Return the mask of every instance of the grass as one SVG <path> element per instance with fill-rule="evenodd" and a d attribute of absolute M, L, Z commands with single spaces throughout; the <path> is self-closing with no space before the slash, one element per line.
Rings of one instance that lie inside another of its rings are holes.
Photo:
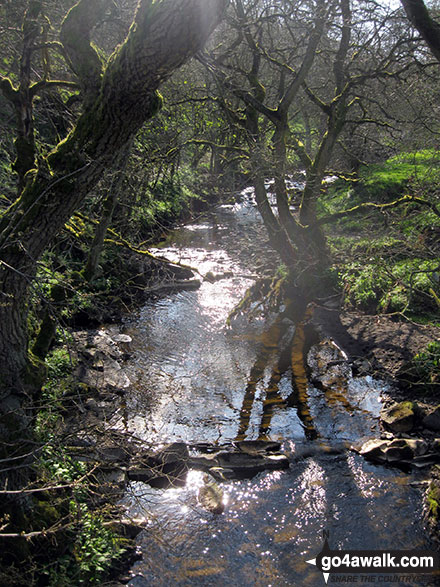
<path fill-rule="evenodd" d="M 367 215 L 342 219 L 327 228 L 327 235 L 335 263 L 334 269 L 345 292 L 347 304 L 371 312 L 397 312 L 431 318 L 440 310 L 440 249 L 438 244 L 440 232 L 440 218 L 429 209 L 406 204 L 383 213 L 379 211 L 369 211 Z M 404 153 L 377 164 L 362 167 L 357 182 L 339 180 L 329 187 L 320 204 L 320 212 L 327 214 L 337 212 L 367 201 L 385 203 L 410 193 L 435 202 L 440 191 L 440 154 L 430 149 L 411 153 Z"/>
<path fill-rule="evenodd" d="M 412 153 L 403 153 L 390 158 L 384 162 L 362 166 L 356 180 L 340 179 L 331 185 L 324 199 L 325 209 L 329 212 L 336 212 L 361 202 L 372 201 L 379 203 L 389 202 L 410 190 L 412 192 L 429 191 L 437 188 L 440 184 L 440 153 L 433 150 L 425 150 Z"/>

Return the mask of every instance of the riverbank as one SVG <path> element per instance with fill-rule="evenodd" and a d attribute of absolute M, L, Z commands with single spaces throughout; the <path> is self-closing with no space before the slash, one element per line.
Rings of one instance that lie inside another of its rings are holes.
<path fill-rule="evenodd" d="M 401 316 L 391 316 L 384 314 L 369 315 L 353 311 L 331 311 L 317 307 L 314 317 L 315 326 L 326 336 L 334 339 L 347 355 L 356 373 L 388 381 L 390 385 L 381 414 L 381 438 L 373 441 L 361 452 L 375 462 L 388 463 L 392 466 L 410 466 L 419 459 L 427 470 L 428 465 L 440 461 L 438 438 L 440 432 L 440 409 L 438 387 L 440 383 L 438 368 L 423 369 L 423 362 L 417 366 L 417 357 L 423 357 L 425 349 L 440 339 L 440 327 L 433 324 L 418 324 Z M 434 465 L 425 476 L 424 511 L 430 536 L 438 543 L 440 539 L 440 466 Z M 393 458 L 386 457 L 389 451 Z"/>
<path fill-rule="evenodd" d="M 330 309 L 318 306 L 315 311 L 314 323 L 328 335 L 338 341 L 350 358 L 358 363 L 363 361 L 363 367 L 369 374 L 389 378 L 398 378 L 405 368 L 417 354 L 424 350 L 431 342 L 440 340 L 440 326 L 433 324 L 421 324 L 410 320 L 401 315 L 369 314 L 360 311 L 346 310 L 336 307 Z"/>
<path fill-rule="evenodd" d="M 263 340 L 254 340 L 256 347 L 246 345 L 256 337 L 246 335 L 246 317 L 238 318 L 228 336 L 223 330 L 230 303 L 238 302 L 237 280 L 241 280 L 239 292 L 244 292 L 255 276 L 247 269 L 255 259 L 248 259 L 249 253 L 256 253 L 243 238 L 243 247 L 246 252 L 246 271 L 231 269 L 228 245 L 239 256 L 230 240 L 232 231 L 236 243 L 242 232 L 241 226 L 234 226 L 231 232 L 221 230 L 223 218 L 214 223 L 215 230 L 206 222 L 189 227 L 182 238 L 181 248 L 170 245 L 166 252 L 192 266 L 185 255 L 193 250 L 195 265 L 202 263 L 195 274 L 177 265 L 179 275 L 168 269 L 170 264 L 159 262 L 164 271 L 155 277 L 145 263 L 145 256 L 135 256 L 129 266 L 136 278 L 125 286 L 124 294 L 133 300 L 129 310 L 138 314 L 137 308 L 146 303 L 146 309 L 138 312 L 150 329 L 152 316 L 158 309 L 159 315 L 150 343 L 142 340 L 132 346 L 130 330 L 126 331 L 120 322 L 124 304 L 115 312 L 115 298 L 104 298 L 100 308 L 101 316 L 109 316 L 116 325 L 84 330 L 84 323 L 93 324 L 97 317 L 88 319 L 86 312 L 78 323 L 73 320 L 68 333 L 69 360 L 74 368 L 70 373 L 70 386 L 57 398 L 59 418 L 55 427 L 56 447 L 62 449 L 61 458 L 51 464 L 54 469 L 65 459 L 88 469 L 88 486 L 81 486 L 84 494 L 88 492 L 89 516 L 99 518 L 94 523 L 95 532 L 87 545 L 89 558 L 101 556 L 92 543 L 102 531 L 112 529 L 115 540 L 126 540 L 128 531 L 132 536 L 145 527 L 145 518 L 131 515 L 131 523 L 125 511 L 114 507 L 130 482 L 127 463 L 134 447 L 145 451 L 156 448 L 147 446 L 147 429 L 154 416 L 150 416 L 147 403 L 152 409 L 162 401 L 157 392 L 167 361 L 174 362 L 179 374 L 171 366 L 168 392 L 173 389 L 173 404 L 186 385 L 180 377 L 190 377 L 192 364 L 184 365 L 186 353 L 203 333 L 208 333 L 207 339 L 200 338 L 200 346 L 195 356 L 197 372 L 202 358 L 207 352 L 208 366 L 203 376 L 208 383 L 220 357 L 219 382 L 206 392 L 205 383 L 197 377 L 190 385 L 188 400 L 213 412 L 210 417 L 204 414 L 197 418 L 193 408 L 188 414 L 178 412 L 179 435 L 185 428 L 209 435 L 211 428 L 217 437 L 222 424 L 215 419 L 224 411 L 212 402 L 217 390 L 225 390 L 229 404 L 225 403 L 231 429 L 235 430 L 237 426 L 249 435 L 258 434 L 258 426 L 248 430 L 250 413 L 260 402 L 264 404 L 260 430 L 268 432 L 279 416 L 285 419 L 287 439 L 303 432 L 300 407 L 311 405 L 313 415 L 326 440 L 333 437 L 334 429 L 346 430 L 356 420 L 351 438 L 356 438 L 358 425 L 370 435 L 377 427 L 377 416 L 373 411 L 367 415 L 366 428 L 361 422 L 369 410 L 361 396 L 337 389 L 333 397 L 318 387 L 299 405 L 290 405 L 286 398 L 276 396 L 276 390 L 268 390 L 267 401 L 252 394 L 258 384 L 260 393 L 264 393 L 263 362 L 269 369 L 271 353 L 276 350 L 277 344 L 265 346 Z M 326 333 L 340 343 L 350 357 L 346 362 L 339 356 L 330 360 L 332 369 L 341 363 L 342 371 L 348 373 L 352 366 L 358 375 L 394 379 L 399 370 L 396 365 L 403 365 L 412 352 L 418 352 L 431 333 L 422 328 L 411 332 L 388 316 L 369 316 L 353 312 L 339 313 L 338 307 L 327 312 L 327 329 L 333 319 L 333 329 Z M 157 352 L 159 374 L 157 378 L 142 368 L 142 382 L 126 371 L 127 360 L 140 349 L 148 355 Z M 235 372 L 229 372 L 228 361 L 219 350 L 227 350 L 229 344 L 234 345 L 233 357 L 237 358 L 244 379 L 230 379 Z M 131 434 L 126 421 L 139 416 L 143 439 Z M 226 339 L 227 346 L 215 347 L 215 352 L 210 357 L 211 334 L 218 329 L 221 334 L 221 346 Z M 395 347 L 393 356 L 387 350 L 387 344 L 391 344 L 401 330 L 401 348 Z M 174 297 L 167 294 L 187 287 L 191 290 L 201 286 L 201 292 L 183 292 Z M 286 470 L 285 477 L 295 476 L 298 466 L 296 462 Z M 194 384 L 201 387 L 200 401 L 194 399 Z M 173 431 L 175 419 L 161 421 Z M 316 457 L 315 442 L 311 441 L 309 455 Z M 172 328 L 170 342 L 165 327 L 170 320 Z M 168 443 L 168 434 L 162 430 L 158 438 Z M 279 507 L 285 507 L 284 495 L 279 495 Z M 184 354 L 174 353 L 182 341 Z M 371 388 L 367 391 L 376 397 L 381 392 Z M 330 469 L 339 466 L 332 461 L 326 465 Z M 404 343 L 405 336 L 413 345 L 407 348 Z M 284 384 L 292 385 L 288 372 Z M 317 306 L 315 312 L 317 317 L 324 309 Z M 77 537 L 81 536 L 81 525 L 88 520 L 81 520 Z M 195 243 L 188 249 L 189 235 Z M 352 454 L 344 451 L 343 461 Z M 398 387 L 393 385 L 392 390 L 397 394 Z M 107 547 L 112 542 L 107 534 Z M 272 428 L 271 434 L 281 434 Z M 141 472 L 143 480 L 149 474 Z M 196 306 L 201 297 L 202 307 Z M 105 555 L 109 563 L 109 549 Z M 143 484 L 141 492 L 148 491 Z M 292 320 L 287 328 L 293 329 Z M 320 405 L 323 412 L 316 412 Z M 277 375 L 274 370 L 274 383 Z"/>

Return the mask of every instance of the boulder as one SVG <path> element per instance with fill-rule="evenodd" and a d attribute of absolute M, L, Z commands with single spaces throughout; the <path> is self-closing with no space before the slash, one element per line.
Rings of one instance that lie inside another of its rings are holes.
<path fill-rule="evenodd" d="M 73 336 L 79 352 L 87 358 L 93 358 L 96 353 L 98 352 L 106 356 L 112 357 L 114 359 L 120 358 L 123 354 L 118 347 L 118 346 L 109 333 L 104 330 L 94 330 L 92 331 L 76 331 Z"/>
<path fill-rule="evenodd" d="M 158 451 L 139 455 L 135 458 L 128 472 L 129 479 L 133 480 L 146 482 L 152 486 L 157 488 L 180 487 L 184 486 L 186 482 L 186 478 L 189 467 L 189 453 L 186 444 L 181 442 L 176 442 L 168 445 Z"/>
<path fill-rule="evenodd" d="M 390 440 L 376 439 L 371 439 L 362 445 L 358 452 L 367 459 L 377 463 L 395 465 L 410 465 L 418 467 L 428 466 L 440 461 L 439 443 L 439 439 L 430 442 L 420 439 L 399 439 Z"/>
<path fill-rule="evenodd" d="M 190 458 L 190 466 L 196 469 L 212 472 L 216 471 L 220 472 L 217 478 L 242 479 L 250 478 L 263 471 L 268 470 L 288 469 L 290 463 L 286 455 L 280 453 L 276 454 L 253 454 L 249 452 L 233 451 L 221 451 L 217 453 Z M 227 472 L 224 476 L 220 473 L 223 471 Z"/>
<path fill-rule="evenodd" d="M 113 497 L 111 498 L 118 499 L 122 498 L 126 485 L 127 480 L 126 473 L 123 469 L 117 468 L 111 468 L 109 469 L 104 466 L 97 468 L 94 474 L 94 480 L 91 484 L 94 496 L 102 496 L 106 498 Z"/>
<path fill-rule="evenodd" d="M 131 539 L 135 539 L 148 525 L 148 519 L 140 517 L 136 518 L 125 518 L 112 520 L 109 522 L 105 523 L 105 526 L 125 537 Z"/>
<path fill-rule="evenodd" d="M 237 441 L 233 444 L 242 452 L 253 455 L 264 455 L 268 453 L 275 453 L 280 451 L 281 447 L 281 443 L 275 441 L 253 440 L 244 440 L 242 441 Z"/>
<path fill-rule="evenodd" d="M 423 426 L 428 429 L 436 432 L 440 431 L 440 405 L 439 405 L 423 419 Z"/>
<path fill-rule="evenodd" d="M 94 358 L 93 367 L 88 367 L 81 363 L 76 371 L 76 375 L 79 381 L 95 389 L 111 388 L 121 390 L 126 389 L 130 384 L 130 380 L 124 372 L 118 362 L 111 358 L 98 354 Z"/>
<path fill-rule="evenodd" d="M 336 389 L 340 391 L 347 390 L 348 381 L 352 374 L 350 365 L 343 351 L 331 340 L 331 339 L 327 339 L 312 347 L 307 356 L 307 362 L 310 369 L 310 378 L 314 385 L 320 389 Z"/>
<path fill-rule="evenodd" d="M 203 480 L 203 485 L 199 488 L 197 497 L 201 506 L 208 511 L 215 514 L 222 514 L 225 508 L 223 491 L 211 477 L 207 474 L 205 474 Z"/>
<path fill-rule="evenodd" d="M 160 487 L 181 486 L 185 484 L 187 471 L 192 468 L 210 473 L 214 478 L 220 481 L 251 478 L 258 473 L 267 470 L 285 469 L 289 467 L 289 460 L 285 454 L 279 452 L 280 443 L 269 441 L 242 441 L 235 443 L 229 447 L 205 444 L 197 445 L 198 454 L 190 455 L 186 444 L 178 442 L 171 444 L 156 452 L 146 452 L 136 455 L 132 460 L 128 473 L 129 479 L 148 483 L 154 487 Z"/>
<path fill-rule="evenodd" d="M 395 433 L 404 432 L 409 432 L 415 427 L 416 416 L 415 412 L 416 408 L 415 403 L 408 401 L 395 404 L 381 411 L 381 420 L 385 428 Z"/>
<path fill-rule="evenodd" d="M 126 334 L 117 333 L 111 337 L 114 342 L 123 344 L 127 344 L 132 342 L 132 337 Z"/>

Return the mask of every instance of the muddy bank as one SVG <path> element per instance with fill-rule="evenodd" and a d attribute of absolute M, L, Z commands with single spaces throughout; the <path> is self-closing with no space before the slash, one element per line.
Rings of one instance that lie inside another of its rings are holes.
<path fill-rule="evenodd" d="M 337 308 L 330 309 L 317 306 L 314 313 L 313 323 L 319 330 L 336 341 L 353 361 L 365 361 L 363 367 L 369 374 L 389 378 L 395 378 L 405 365 L 430 342 L 440 339 L 440 327 L 432 325 L 423 325 L 399 318 L 383 315 L 367 315 L 360 312 L 346 311 L 339 312 Z"/>
<path fill-rule="evenodd" d="M 341 317 L 342 324 L 346 327 L 348 332 L 359 344 L 367 357 L 371 357 L 381 371 L 395 377 L 401 371 L 402 367 L 412 359 L 414 355 L 424 349 L 429 342 L 440 339 L 440 328 L 432 325 L 422 325 L 400 319 L 396 319 L 385 315 L 377 315 L 369 316 L 351 312 L 344 312 Z"/>

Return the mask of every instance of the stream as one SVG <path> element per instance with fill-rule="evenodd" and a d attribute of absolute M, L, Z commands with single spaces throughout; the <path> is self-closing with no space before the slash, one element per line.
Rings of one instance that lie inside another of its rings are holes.
<path fill-rule="evenodd" d="M 244 189 L 237 204 L 220 206 L 201 220 L 180 228 L 154 253 L 196 268 L 203 275 L 214 275 L 196 290 L 171 293 L 152 299 L 124 327 L 133 340 L 127 372 L 133 384 L 126 398 L 124 428 L 154 446 L 182 440 L 189 445 L 204 442 L 222 445 L 238 440 L 277 439 L 292 462 L 287 470 L 262 472 L 251 479 L 221 482 L 226 511 L 218 516 L 203 509 L 196 498 L 204 474 L 191 470 L 183 488 L 155 489 L 142 482 L 131 482 L 124 499 L 129 515 L 147 517 L 147 528 L 137 538 L 143 556 L 131 570 L 130 586 L 211 585 L 252 586 L 325 585 L 322 573 L 306 561 L 315 558 L 324 544 L 323 532 L 328 532 L 332 549 L 409 549 L 430 548 L 422 522 L 421 492 L 416 475 L 370 464 L 347 447 L 363 438 L 379 436 L 378 416 L 388 385 L 371 377 L 352 377 L 349 365 L 337 359 L 319 388 L 298 371 L 294 374 L 286 357 L 300 342 L 301 329 L 284 316 L 269 322 L 260 317 L 250 321 L 239 315 L 225 325 L 229 314 L 253 282 L 252 263 L 263 230 L 253 203 L 252 189 Z M 335 344 L 328 342 L 309 351 L 309 363 L 318 368 L 342 354 Z M 398 580 L 397 585 L 435 584 L 428 576 L 414 576 L 410 583 Z M 336 450 L 319 450 L 322 445 Z"/>

